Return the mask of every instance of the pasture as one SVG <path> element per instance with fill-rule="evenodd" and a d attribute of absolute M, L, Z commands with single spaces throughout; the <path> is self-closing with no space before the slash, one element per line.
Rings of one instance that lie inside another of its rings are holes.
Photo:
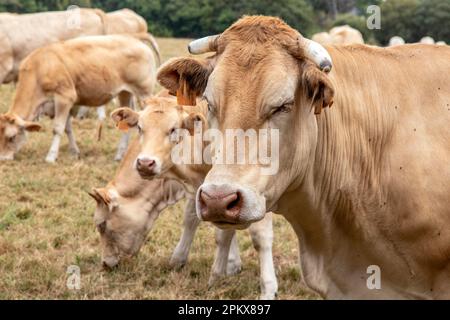
<path fill-rule="evenodd" d="M 0 162 L 0 299 L 256 299 L 259 295 L 259 268 L 258 257 L 247 231 L 238 232 L 243 269 L 240 274 L 222 280 L 209 290 L 207 284 L 215 248 L 213 227 L 207 224 L 201 224 L 194 242 L 188 264 L 180 271 L 170 270 L 168 262 L 181 234 L 184 201 L 166 210 L 155 225 L 138 256 L 120 264 L 118 268 L 111 271 L 102 271 L 99 238 L 93 223 L 95 201 L 86 194 L 93 187 L 103 187 L 113 177 L 118 164 L 113 160 L 120 134 L 109 119 L 105 125 L 101 142 L 96 141 L 97 122 L 95 112 L 91 112 L 91 117 L 85 120 L 74 120 L 74 130 L 81 153 L 81 160 L 73 159 L 68 150 L 67 137 L 63 138 L 59 158 L 56 165 L 47 164 L 44 159 L 52 140 L 50 119 L 42 119 L 44 130 L 38 133 L 29 134 L 28 142 L 18 154 L 15 162 Z M 275 239 L 273 252 L 279 287 L 279 299 L 303 299 L 314 298 L 300 284 L 300 276 L 298 264 L 298 245 L 295 234 L 287 222 L 280 215 L 274 218 Z M 159 43 L 164 61 L 171 57 L 185 55 L 188 40 L 159 38 Z M 67 268 L 71 265 L 78 265 L 81 270 L 81 290 L 70 290 L 66 288 Z M 6 112 L 15 91 L 12 86 L 1 86 L 0 91 L 0 112 Z M 110 105 L 106 112 L 110 113 L 114 107 Z"/>

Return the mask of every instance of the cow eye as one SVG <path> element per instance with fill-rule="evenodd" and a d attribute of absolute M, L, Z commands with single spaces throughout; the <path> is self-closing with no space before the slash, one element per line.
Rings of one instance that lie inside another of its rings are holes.
<path fill-rule="evenodd" d="M 214 114 L 215 112 L 215 108 L 213 106 L 205 96 L 203 96 L 203 100 L 207 103 L 208 112 Z"/>
<path fill-rule="evenodd" d="M 13 143 L 15 141 L 16 135 L 8 137 L 8 139 L 7 139 L 9 143 Z"/>
<path fill-rule="evenodd" d="M 282 113 L 288 113 L 292 111 L 292 107 L 294 105 L 291 103 L 286 103 L 276 108 L 272 111 L 271 115 L 274 115 Z"/>
<path fill-rule="evenodd" d="M 98 231 L 102 234 L 105 233 L 106 229 L 106 221 L 102 221 L 104 222 L 99 223 L 97 226 Z"/>
<path fill-rule="evenodd" d="M 141 126 L 137 125 L 137 127 L 139 135 L 142 135 L 143 133 L 143 128 L 142 130 Z"/>
<path fill-rule="evenodd" d="M 169 135 L 171 136 L 175 134 L 177 129 L 174 127 L 169 130 Z"/>

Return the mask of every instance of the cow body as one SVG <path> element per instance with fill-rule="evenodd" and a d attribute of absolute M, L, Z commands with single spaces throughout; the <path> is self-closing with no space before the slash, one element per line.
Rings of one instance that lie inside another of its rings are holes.
<path fill-rule="evenodd" d="M 170 61 L 162 67 L 157 79 L 170 90 L 175 92 L 180 84 L 173 75 L 188 74 L 192 80 L 187 85 L 210 101 L 212 122 L 223 132 L 227 128 L 257 129 L 268 128 L 280 130 L 280 168 L 276 175 L 260 178 L 262 164 L 230 165 L 213 165 L 197 195 L 201 199 L 203 193 L 236 192 L 242 196 L 239 206 L 228 206 L 211 214 L 209 206 L 198 200 L 197 210 L 200 217 L 213 222 L 226 216 L 235 223 L 245 224 L 261 219 L 265 212 L 274 207 L 290 221 L 300 240 L 301 262 L 305 283 L 326 298 L 450 298 L 450 202 L 449 194 L 450 169 L 449 88 L 450 48 L 430 45 L 407 45 L 390 48 L 381 48 L 359 45 L 327 47 L 329 54 L 312 55 L 305 45 L 311 45 L 294 30 L 278 19 L 266 17 L 245 17 L 208 44 L 218 53 L 213 60 L 196 62 L 187 58 Z M 369 274 L 374 268 L 380 270 L 381 288 L 369 286 Z M 324 68 L 333 60 L 333 67 L 330 73 Z"/>
<path fill-rule="evenodd" d="M 360 31 L 351 27 L 347 25 L 337 26 L 333 28 L 328 32 L 321 32 L 313 35 L 312 40 L 317 42 L 323 45 L 335 45 L 358 44 L 364 44 L 364 40 L 362 35 Z"/>
<path fill-rule="evenodd" d="M 151 96 L 155 82 L 154 78 L 155 64 L 152 50 L 139 40 L 129 36 L 115 35 L 113 36 L 94 36 L 75 39 L 38 49 L 28 56 L 21 65 L 19 80 L 14 100 L 7 114 L 26 120 L 34 120 L 40 113 L 43 106 L 49 103 L 53 103 L 55 108 L 54 131 L 55 137 L 47 158 L 47 162 L 54 162 L 57 157 L 59 146 L 59 139 L 68 123 L 70 110 L 75 105 L 83 105 L 95 107 L 103 105 L 118 95 L 121 105 L 130 105 L 132 94 L 141 100 Z M 71 144 L 76 154 L 78 149 L 71 138 Z"/>
<path fill-rule="evenodd" d="M 32 52 L 37 49 L 50 44 L 82 36 L 95 35 L 99 35 L 104 34 L 104 26 L 102 21 L 104 13 L 100 10 L 84 9 L 78 10 L 59 12 L 47 12 L 31 14 L 13 15 L 0 15 L 0 38 L 7 38 L 10 45 L 12 56 L 9 56 L 13 63 L 8 70 L 4 70 L 4 73 L 0 77 L 1 82 L 8 83 L 6 82 L 16 81 L 19 70 L 20 63 Z M 75 25 L 80 22 L 79 26 Z"/>
<path fill-rule="evenodd" d="M 121 34 L 133 34 L 148 33 L 147 24 L 144 19 L 129 9 L 124 9 L 105 14 L 102 10 L 95 9 L 75 9 L 64 11 L 47 12 L 28 14 L 10 14 L 6 13 L 0 14 L 0 84 L 17 81 L 20 63 L 32 52 L 37 49 L 51 44 L 79 37 L 94 35 Z M 155 52 L 159 56 L 159 50 L 152 39 Z"/>
<path fill-rule="evenodd" d="M 302 177 L 298 175 L 278 202 L 280 212 L 285 212 L 288 219 L 296 230 L 305 253 L 301 260 L 306 282 L 324 296 L 331 298 L 450 298 L 450 284 L 448 280 L 450 273 L 450 202 L 448 197 L 450 170 L 445 164 L 450 155 L 448 102 L 450 98 L 449 76 L 441 71 L 446 68 L 450 70 L 450 52 L 426 46 L 410 46 L 388 51 L 355 46 L 351 50 L 329 48 L 336 69 L 330 76 L 336 91 L 334 107 L 316 120 L 316 151 L 313 155 L 313 165 Z M 369 290 L 367 286 L 368 269 L 373 264 L 381 269 L 381 289 Z M 377 70 L 370 60 L 389 67 Z M 303 133 L 299 132 L 295 135 L 302 140 Z M 433 63 L 422 65 L 429 58 Z M 394 85 L 387 79 L 396 79 Z M 358 87 L 363 83 L 366 90 Z M 349 64 L 351 56 L 354 66 Z"/>

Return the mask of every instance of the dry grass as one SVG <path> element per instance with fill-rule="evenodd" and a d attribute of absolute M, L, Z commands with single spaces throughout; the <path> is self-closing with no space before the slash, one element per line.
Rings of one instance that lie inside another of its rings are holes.
<path fill-rule="evenodd" d="M 118 168 L 113 158 L 119 135 L 109 122 L 101 142 L 95 141 L 96 125 L 95 118 L 74 122 L 74 128 L 82 155 L 79 161 L 72 159 L 68 151 L 66 139 L 63 139 L 58 165 L 48 165 L 44 160 L 51 141 L 51 121 L 42 120 L 45 131 L 29 135 L 29 141 L 17 156 L 16 162 L 0 162 L 0 299 L 217 299 L 253 299 L 259 296 L 259 270 L 257 256 L 247 231 L 239 232 L 239 241 L 244 269 L 239 275 L 225 279 L 213 289 L 207 290 L 207 282 L 214 251 L 213 228 L 206 224 L 201 225 L 193 246 L 188 265 L 181 271 L 172 271 L 168 266 L 168 261 L 181 233 L 182 209 L 184 202 L 166 210 L 157 222 L 146 243 L 137 257 L 111 272 L 101 271 L 99 239 L 92 221 L 95 203 L 85 192 L 95 186 L 104 186 Z M 281 217 L 275 217 L 275 230 L 274 256 L 280 288 L 278 296 L 282 299 L 312 298 L 299 285 L 298 253 L 296 237 L 288 223 Z M 165 60 L 174 56 L 185 55 L 187 40 L 158 39 Z M 81 268 L 81 290 L 73 291 L 66 288 L 66 268 L 74 263 Z M 0 112 L 5 112 L 12 98 L 14 88 L 3 85 L 0 89 Z"/>

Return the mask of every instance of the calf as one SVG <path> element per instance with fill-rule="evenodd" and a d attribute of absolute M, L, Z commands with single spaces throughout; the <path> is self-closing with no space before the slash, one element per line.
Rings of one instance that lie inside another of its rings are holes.
<path fill-rule="evenodd" d="M 130 105 L 132 94 L 141 99 L 145 99 L 151 95 L 155 82 L 154 76 L 155 64 L 152 50 L 135 37 L 121 35 L 95 36 L 70 40 L 38 49 L 28 56 L 20 66 L 19 79 L 13 103 L 6 115 L 0 116 L 0 159 L 12 159 L 19 148 L 17 141 L 23 141 L 24 130 L 39 130 L 39 124 L 23 126 L 24 121 L 33 121 L 49 103 L 54 105 L 54 136 L 52 144 L 45 161 L 52 163 L 57 159 L 61 136 L 65 128 L 68 136 L 71 150 L 76 156 L 80 154 L 71 130 L 69 113 L 74 105 L 84 105 L 94 107 L 102 106 L 117 95 L 121 105 Z M 124 135 L 118 150 L 119 155 L 125 151 L 129 135 Z M 11 128 L 6 131 L 5 127 Z M 146 37 L 145 33 L 142 38 Z"/>
<path fill-rule="evenodd" d="M 98 202 L 94 217 L 95 224 L 100 235 L 102 248 L 102 262 L 105 267 L 110 268 L 115 267 L 122 258 L 136 255 L 142 246 L 145 239 L 162 211 L 170 205 L 174 204 L 187 196 L 184 187 L 174 179 L 161 179 L 143 180 L 135 169 L 135 160 L 141 150 L 137 139 L 130 146 L 113 180 L 104 188 L 95 188 L 88 194 Z M 184 229 L 181 238 L 172 255 L 170 265 L 176 269 L 183 267 L 187 261 L 192 242 L 197 228 L 200 222 L 195 213 L 195 207 L 193 199 L 188 199 L 184 214 Z M 233 274 L 239 271 L 241 264 L 237 242 L 235 237 L 231 244 L 230 253 L 228 257 L 227 247 L 219 250 L 215 260 L 227 260 L 227 275 Z M 256 233 L 254 236 L 255 246 L 261 246 Z M 216 235 L 219 247 L 223 242 L 220 238 L 221 234 Z"/>
<path fill-rule="evenodd" d="M 198 187 L 202 183 L 211 166 L 204 164 L 178 164 L 173 162 L 172 152 L 174 147 L 180 145 L 174 141 L 182 128 L 193 134 L 194 121 L 201 121 L 205 127 L 207 122 L 204 117 L 206 106 L 203 102 L 196 108 L 187 108 L 179 106 L 174 99 L 158 97 L 147 100 L 146 109 L 138 113 L 128 108 L 120 108 L 112 113 L 112 117 L 120 129 L 127 130 L 135 126 L 139 131 L 142 150 L 136 158 L 134 165 L 142 178 L 149 180 L 163 178 L 175 179 L 183 184 L 188 195 L 193 198 Z M 259 253 L 261 272 L 261 299 L 274 299 L 278 287 L 272 257 L 272 247 L 273 235 L 271 214 L 267 214 L 265 218 L 250 227 L 250 231 L 255 247 Z M 224 229 L 217 229 L 216 238 L 218 246 L 217 253 L 209 283 L 211 285 L 227 272 L 227 258 L 230 247 L 235 238 L 235 229 L 232 225 L 224 224 Z M 195 140 L 190 134 L 183 138 Z M 193 142 L 192 146 L 196 147 Z"/>

